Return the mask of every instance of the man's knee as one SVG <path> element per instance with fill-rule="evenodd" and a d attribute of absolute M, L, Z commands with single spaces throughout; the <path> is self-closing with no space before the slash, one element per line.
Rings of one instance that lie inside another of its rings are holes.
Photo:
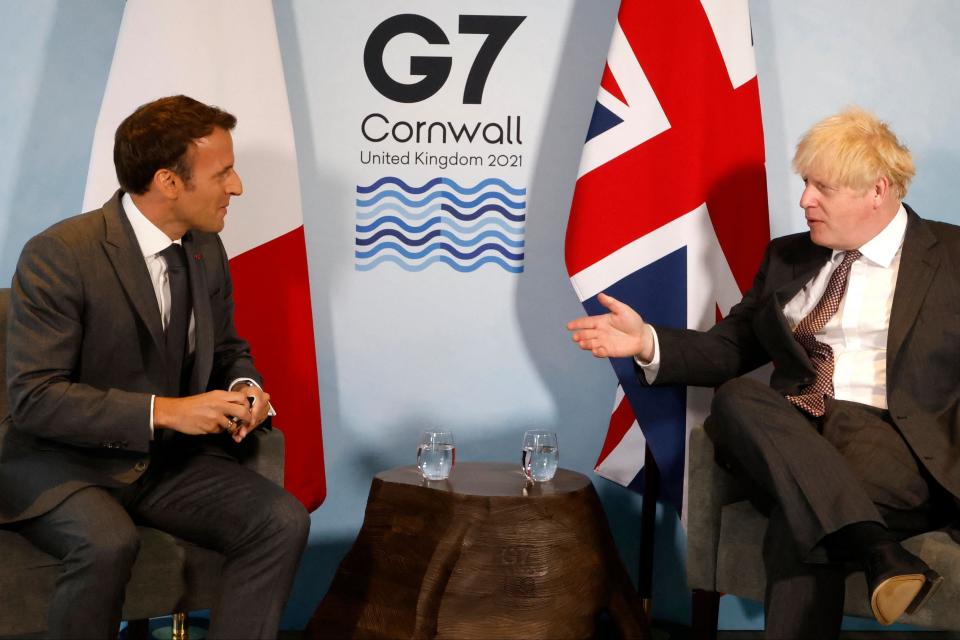
<path fill-rule="evenodd" d="M 710 415 L 704 427 L 717 449 L 728 451 L 765 438 L 764 434 L 777 429 L 787 428 L 801 416 L 783 396 L 766 384 L 748 377 L 741 377 L 726 382 L 717 389 L 712 402 Z"/>
<path fill-rule="evenodd" d="M 111 526 L 90 531 L 80 543 L 74 547 L 64 560 L 68 563 L 84 567 L 96 568 L 105 572 L 121 574 L 128 572 L 136 559 L 140 546 L 140 537 L 135 525 L 131 522 L 124 523 L 114 522 Z"/>
<path fill-rule="evenodd" d="M 740 377 L 728 381 L 719 387 L 714 395 L 711 407 L 711 415 L 724 420 L 729 417 L 740 418 L 744 413 L 755 409 L 757 395 L 770 389 L 765 385 L 749 378 Z"/>
<path fill-rule="evenodd" d="M 270 496 L 270 498 L 262 501 L 257 510 L 256 520 L 262 524 L 262 529 L 272 541 L 282 541 L 286 545 L 300 549 L 305 545 L 310 527 L 310 520 L 308 512 L 296 498 L 284 490 L 280 490 Z"/>
<path fill-rule="evenodd" d="M 299 543 L 301 547 L 306 543 L 310 527 L 310 519 L 309 514 L 303 505 L 289 493 L 284 492 L 284 497 L 275 504 L 273 510 L 276 516 L 276 520 L 290 542 L 295 544 Z"/>

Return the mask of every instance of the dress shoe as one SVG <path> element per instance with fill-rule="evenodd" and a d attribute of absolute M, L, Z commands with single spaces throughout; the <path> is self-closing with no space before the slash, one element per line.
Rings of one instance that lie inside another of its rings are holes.
<path fill-rule="evenodd" d="M 871 594 L 871 608 L 876 619 L 883 625 L 891 625 L 904 613 L 915 613 L 936 591 L 944 579 L 919 558 L 906 550 L 898 542 L 889 542 L 877 546 L 870 550 L 865 571 L 869 590 Z"/>

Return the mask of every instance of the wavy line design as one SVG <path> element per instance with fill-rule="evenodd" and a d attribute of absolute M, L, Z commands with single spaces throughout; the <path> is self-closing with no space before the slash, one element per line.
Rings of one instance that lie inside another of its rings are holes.
<path fill-rule="evenodd" d="M 421 263 L 411 264 L 394 255 L 383 255 L 370 263 L 354 265 L 357 271 L 369 271 L 386 262 L 394 263 L 403 269 L 410 272 L 417 272 L 422 271 L 438 261 L 446 264 L 455 270 L 462 273 L 472 272 L 489 263 L 493 263 L 512 273 L 518 274 L 523 272 L 523 266 L 510 265 L 497 256 L 485 256 L 474 263 L 467 265 L 460 264 L 446 255 L 435 255 Z"/>
<path fill-rule="evenodd" d="M 449 187 L 462 195 L 473 195 L 490 186 L 498 186 L 508 193 L 515 196 L 521 196 L 526 195 L 526 189 L 513 187 L 505 181 L 495 178 L 488 178 L 481 181 L 472 187 L 466 187 L 449 178 L 441 177 L 433 178 L 419 187 L 412 187 L 398 177 L 387 176 L 377 180 L 370 185 L 364 186 L 358 185 L 356 189 L 357 193 L 364 194 L 372 193 L 384 185 L 389 184 L 397 186 L 407 193 L 418 195 L 424 193 L 435 186 L 442 185 Z"/>
<path fill-rule="evenodd" d="M 440 211 L 443 205 L 442 203 L 435 203 L 419 212 L 415 212 L 391 202 L 386 202 L 368 211 L 358 211 L 357 216 L 358 220 L 367 220 L 385 212 L 396 214 L 415 221 L 422 219 L 434 212 Z"/>
<path fill-rule="evenodd" d="M 454 193 L 449 191 L 433 191 L 420 200 L 409 199 L 403 192 L 395 190 L 383 190 L 368 199 L 357 199 L 356 204 L 359 208 L 373 205 L 388 197 L 395 198 L 406 206 L 417 207 L 427 204 L 438 198 L 444 198 L 462 207 L 473 207 L 488 199 L 494 199 L 498 200 L 511 209 L 525 209 L 526 203 L 522 201 L 518 202 L 499 192 L 486 192 L 472 200 L 463 200 Z"/>
<path fill-rule="evenodd" d="M 461 251 L 449 243 L 442 242 L 432 244 L 419 251 L 411 251 L 397 243 L 388 241 L 381 243 L 366 251 L 355 251 L 355 257 L 359 259 L 369 259 L 384 250 L 391 249 L 409 259 L 417 260 L 437 251 L 443 251 L 461 260 L 470 260 L 479 256 L 487 251 L 496 251 L 510 260 L 523 261 L 524 253 L 512 253 L 497 243 L 487 243 L 467 252 Z"/>
<path fill-rule="evenodd" d="M 469 228 L 465 225 L 457 225 L 456 221 L 448 217 L 442 216 L 436 216 L 428 220 L 421 225 L 414 225 L 397 216 L 384 216 L 368 224 L 354 226 L 357 233 L 369 233 L 386 224 L 394 224 L 411 233 L 420 233 L 432 227 L 442 223 L 450 225 L 465 233 L 462 229 Z M 478 225 L 474 225 L 474 228 L 491 224 L 496 224 L 508 232 L 523 233 L 522 225 L 518 227 L 510 225 L 498 218 L 487 218 Z M 468 222 L 479 219 L 483 215 L 480 211 L 475 215 L 460 215 L 459 219 Z M 525 216 L 514 216 L 507 214 L 508 218 L 516 222 L 525 222 Z"/>
<path fill-rule="evenodd" d="M 514 248 L 522 248 L 525 244 L 524 239 L 516 240 L 510 238 L 496 230 L 485 231 L 472 238 L 461 238 L 451 232 L 442 230 L 433 230 L 419 238 L 412 238 L 395 229 L 384 229 L 367 238 L 356 238 L 356 246 L 369 246 L 374 244 L 384 237 L 395 237 L 408 246 L 420 246 L 438 237 L 444 238 L 461 247 L 473 246 L 489 238 L 497 238 L 502 244 Z"/>
<path fill-rule="evenodd" d="M 355 228 L 358 233 L 369 233 L 386 224 L 395 224 L 409 233 L 421 233 L 440 223 L 443 219 L 438 216 L 430 219 L 422 225 L 418 226 L 411 225 L 400 218 L 395 216 L 386 216 L 366 225 L 357 225 Z"/>
<path fill-rule="evenodd" d="M 408 271 L 418 272 L 434 264 L 445 264 L 461 273 L 473 272 L 486 264 L 495 265 L 511 273 L 522 273 L 525 254 L 526 189 L 513 186 L 498 178 L 483 179 L 471 186 L 464 186 L 449 178 L 435 177 L 418 186 L 409 184 L 399 177 L 385 176 L 367 185 L 358 185 L 356 204 L 355 266 L 358 271 L 368 271 L 382 264 L 395 264 Z"/>
<path fill-rule="evenodd" d="M 485 227 L 494 226 L 499 226 L 505 233 L 516 235 L 523 235 L 524 229 L 523 224 L 513 225 L 498 217 L 487 218 L 476 222 L 472 224 L 459 224 L 456 219 L 444 216 L 441 216 L 440 223 L 462 234 L 472 234 Z M 356 226 L 355 229 L 358 233 L 367 233 L 381 225 L 372 222 L 370 225 Z M 361 231 L 362 227 L 368 229 L 367 231 Z"/>
<path fill-rule="evenodd" d="M 385 203 L 369 211 L 357 211 L 357 220 L 368 220 L 383 212 L 394 213 L 407 220 L 418 221 L 439 210 L 449 214 L 461 220 L 468 221 L 475 219 L 491 211 L 497 212 L 508 219 L 517 222 L 523 222 L 526 214 L 513 214 L 499 204 L 488 204 L 468 213 L 455 208 L 447 203 L 436 203 L 419 212 L 412 212 L 393 203 Z"/>

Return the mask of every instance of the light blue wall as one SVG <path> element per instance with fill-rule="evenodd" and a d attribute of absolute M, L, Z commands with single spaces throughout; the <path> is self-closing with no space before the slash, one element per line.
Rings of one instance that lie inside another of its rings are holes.
<path fill-rule="evenodd" d="M 800 184 L 788 168 L 793 144 L 812 122 L 852 102 L 870 108 L 889 121 L 914 152 L 919 172 L 907 200 L 927 217 L 960 222 L 949 196 L 960 163 L 960 124 L 957 120 L 960 7 L 951 0 L 808 0 L 801 3 L 754 0 L 751 4 L 766 139 L 772 231 L 776 235 L 801 230 Z M 0 282 L 8 283 L 24 240 L 57 220 L 79 211 L 92 136 L 123 10 L 123 0 L 0 0 Z M 553 428 L 560 432 L 565 465 L 589 474 L 604 434 L 614 380 L 608 366 L 576 352 L 567 342 L 562 322 L 581 312 L 562 268 L 563 221 L 527 227 L 529 245 L 556 247 L 556 253 L 532 260 L 518 293 L 528 302 L 518 307 L 530 354 L 559 410 Z M 311 539 L 285 621 L 289 627 L 301 626 L 319 600 L 360 525 L 370 478 L 376 470 L 410 462 L 401 437 L 370 448 L 337 429 L 341 413 L 329 344 L 330 308 L 320 285 L 314 299 L 330 499 L 314 514 Z M 542 190 L 545 206 L 562 216 L 568 206 L 585 125 L 596 90 L 591 74 L 601 65 L 616 2 L 578 1 L 565 39 L 563 75 L 555 80 L 556 107 L 548 116 L 552 133 L 542 156 L 551 160 L 537 179 L 555 188 Z M 307 239 L 314 284 L 325 282 L 321 229 L 311 214 L 323 208 L 322 176 L 316 175 L 316 149 L 323 145 L 322 124 L 313 120 L 311 62 L 320 48 L 310 35 L 322 17 L 324 3 L 313 0 L 274 0 L 298 147 Z M 684 622 L 690 614 L 684 574 L 683 532 L 673 514 L 665 514 L 658 532 L 655 615 Z M 595 478 L 625 564 L 635 572 L 640 505 L 637 495 Z M 759 606 L 724 597 L 721 623 L 731 628 L 757 626 Z M 505 459 L 502 441 L 473 441 L 471 459 Z"/>

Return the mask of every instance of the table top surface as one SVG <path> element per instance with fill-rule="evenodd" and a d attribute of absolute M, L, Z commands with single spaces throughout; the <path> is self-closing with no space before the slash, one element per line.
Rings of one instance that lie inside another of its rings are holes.
<path fill-rule="evenodd" d="M 590 486 L 590 480 L 582 474 L 567 469 L 559 468 L 551 481 L 534 483 L 528 480 L 521 471 L 519 464 L 480 462 L 463 462 L 455 464 L 448 480 L 431 481 L 424 479 L 415 465 L 399 467 L 378 473 L 375 477 L 384 482 L 413 485 L 463 495 L 517 497 L 535 497 L 557 495 L 575 492 Z"/>

